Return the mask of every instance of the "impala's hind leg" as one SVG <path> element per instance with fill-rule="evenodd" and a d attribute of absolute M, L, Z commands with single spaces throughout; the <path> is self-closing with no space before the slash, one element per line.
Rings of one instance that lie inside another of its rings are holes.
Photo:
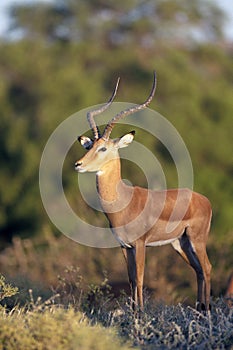
<path fill-rule="evenodd" d="M 179 241 L 176 241 L 172 244 L 176 251 L 183 257 L 186 262 L 192 266 L 196 273 L 197 281 L 197 309 L 200 311 L 205 310 L 209 310 L 210 294 L 210 276 L 211 266 L 208 259 L 205 246 L 203 243 L 200 247 L 196 244 L 191 243 L 190 239 L 188 235 L 185 230 L 184 234 L 180 237 Z"/>
<path fill-rule="evenodd" d="M 204 287 L 205 289 L 204 273 L 202 267 L 198 258 L 190 242 L 189 238 L 185 232 L 180 239 L 180 245 L 182 250 L 186 256 L 190 265 L 192 266 L 196 273 L 197 281 L 197 309 L 200 311 L 205 308 L 204 305 L 205 305 L 204 298 Z"/>
<path fill-rule="evenodd" d="M 206 251 L 206 246 L 203 244 L 199 244 L 195 243 L 194 246 L 195 252 L 201 265 L 204 277 L 204 284 L 202 288 L 202 303 L 204 303 L 205 309 L 207 312 L 210 308 L 210 300 L 211 284 L 210 280 L 211 272 L 212 267 L 209 261 Z M 201 307 L 202 309 L 202 305 L 201 303 Z"/>
<path fill-rule="evenodd" d="M 211 284 L 210 280 L 211 276 L 211 271 L 212 267 L 209 261 L 206 250 L 206 243 L 209 231 L 208 224 L 205 229 L 200 231 L 198 235 L 197 231 L 194 236 L 192 233 L 191 228 L 187 228 L 187 236 L 190 242 L 193 251 L 198 260 L 202 270 L 202 276 L 198 280 L 198 275 L 197 273 L 198 286 L 198 290 L 200 297 L 198 300 L 201 304 L 197 306 L 198 310 L 204 310 L 208 311 L 210 308 L 210 300 Z M 204 239 L 200 239 L 201 236 Z M 205 225 L 202 226 L 205 227 Z"/>

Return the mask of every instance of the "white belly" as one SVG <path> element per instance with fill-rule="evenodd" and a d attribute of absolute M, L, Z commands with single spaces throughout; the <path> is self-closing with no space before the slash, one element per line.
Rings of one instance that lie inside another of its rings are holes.
<path fill-rule="evenodd" d="M 146 245 L 147 247 L 152 246 L 160 246 L 164 245 L 169 244 L 177 240 L 177 237 L 174 238 L 166 240 L 162 240 L 153 242 L 146 243 Z"/>

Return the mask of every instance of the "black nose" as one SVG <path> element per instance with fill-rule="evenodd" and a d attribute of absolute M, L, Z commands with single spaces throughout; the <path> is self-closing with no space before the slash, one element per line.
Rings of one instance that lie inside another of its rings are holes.
<path fill-rule="evenodd" d="M 76 162 L 75 165 L 75 167 L 81 166 L 82 164 L 82 162 Z"/>

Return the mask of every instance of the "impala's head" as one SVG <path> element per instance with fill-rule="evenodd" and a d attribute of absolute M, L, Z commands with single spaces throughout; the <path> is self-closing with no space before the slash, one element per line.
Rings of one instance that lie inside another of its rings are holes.
<path fill-rule="evenodd" d="M 119 148 L 127 147 L 133 140 L 135 132 L 133 131 L 131 132 L 121 137 L 122 138 L 104 140 L 102 137 L 93 142 L 91 139 L 85 136 L 82 136 L 78 138 L 83 147 L 89 150 L 82 158 L 75 163 L 75 168 L 79 173 L 88 172 L 98 172 L 111 160 L 119 157 L 118 152 Z"/>
<path fill-rule="evenodd" d="M 118 150 L 120 148 L 127 147 L 133 140 L 135 132 L 133 131 L 119 138 L 115 139 L 110 139 L 110 135 L 114 126 L 118 120 L 139 110 L 146 108 L 150 103 L 154 95 L 156 86 L 156 75 L 154 72 L 154 77 L 152 89 L 150 94 L 147 100 L 143 104 L 137 105 L 133 107 L 120 112 L 110 120 L 106 126 L 102 135 L 101 135 L 97 125 L 95 124 L 94 116 L 103 112 L 110 106 L 114 99 L 116 94 L 119 83 L 119 77 L 116 86 L 110 99 L 104 106 L 96 110 L 87 113 L 87 118 L 93 133 L 93 140 L 88 137 L 84 136 L 77 137 L 79 141 L 84 148 L 89 151 L 79 160 L 75 164 L 75 169 L 79 172 L 98 172 L 111 160 L 119 157 Z"/>

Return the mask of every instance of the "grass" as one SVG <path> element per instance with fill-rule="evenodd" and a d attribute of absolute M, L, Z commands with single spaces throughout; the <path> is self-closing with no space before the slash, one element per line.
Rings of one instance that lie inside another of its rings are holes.
<path fill-rule="evenodd" d="M 124 294 L 118 301 L 112 298 L 111 291 L 106 278 L 101 285 L 89 286 L 89 292 L 83 292 L 81 288 L 81 277 L 78 278 L 78 270 L 70 269 L 74 275 L 77 271 L 77 282 L 76 286 L 71 285 L 64 277 L 60 277 L 60 293 L 55 293 L 49 298 L 44 300 L 39 297 L 34 300 L 33 291 L 29 291 L 27 302 L 23 306 L 18 304 L 11 308 L 7 307 L 7 300 L 10 295 L 18 292 L 16 288 L 6 283 L 2 276 L 1 281 L 1 287 L 0 332 L 0 350 L 26 350 L 79 349 L 89 350 L 124 349 L 229 349 L 233 348 L 233 308 L 228 306 L 224 299 L 219 299 L 212 302 L 212 313 L 202 314 L 190 307 L 179 304 L 175 306 L 152 301 L 147 297 L 145 304 L 145 312 L 136 315 L 132 312 L 130 301 Z M 4 289 L 7 293 L 3 293 Z"/>

